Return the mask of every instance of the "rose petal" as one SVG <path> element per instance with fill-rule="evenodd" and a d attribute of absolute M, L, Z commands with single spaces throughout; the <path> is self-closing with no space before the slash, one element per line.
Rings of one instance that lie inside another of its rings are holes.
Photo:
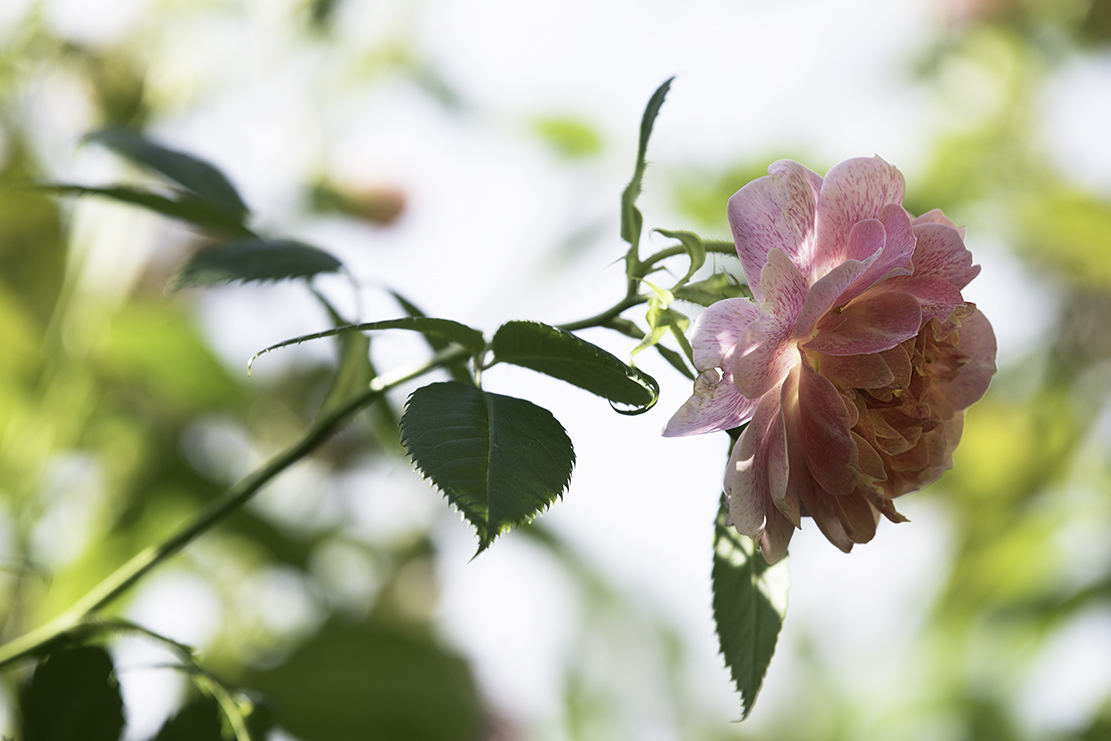
<path fill-rule="evenodd" d="M 899 204 L 888 204 L 882 208 L 877 221 L 883 226 L 885 238 L 880 246 L 881 252 L 872 262 L 870 266 L 861 277 L 836 300 L 836 304 L 846 304 L 875 285 L 885 285 L 887 280 L 895 276 L 909 275 L 913 272 L 912 257 L 915 251 L 916 237 L 912 229 L 909 215 Z M 852 249 L 852 234 L 857 230 L 856 226 L 850 234 L 850 252 Z M 874 220 L 867 220 L 859 224 L 871 224 Z"/>
<path fill-rule="evenodd" d="M 914 219 L 911 224 L 916 225 L 926 223 L 936 223 L 955 228 L 963 240 L 965 236 L 966 231 L 965 227 L 959 227 L 939 209 L 933 209 Z"/>
<path fill-rule="evenodd" d="M 766 525 L 761 539 L 759 543 L 764 560 L 770 565 L 777 563 L 786 555 L 788 546 L 795 529 L 794 525 L 777 509 L 773 508 L 769 511 Z"/>
<path fill-rule="evenodd" d="M 792 325 L 803 307 L 808 291 L 807 279 L 780 249 L 772 249 L 768 253 L 766 262 L 761 273 L 761 285 L 766 301 L 765 312 L 775 317 L 786 326 Z"/>
<path fill-rule="evenodd" d="M 808 477 L 808 483 L 800 488 L 800 498 L 806 510 L 815 521 L 823 535 L 834 545 L 844 552 L 850 552 L 854 544 L 845 529 L 838 514 L 838 509 L 835 504 L 835 497 L 820 489 L 814 481 Z"/>
<path fill-rule="evenodd" d="M 891 386 L 896 377 L 880 354 L 874 354 L 839 356 L 817 353 L 818 367 L 822 375 L 847 388 L 864 389 L 884 388 Z"/>
<path fill-rule="evenodd" d="M 863 220 L 877 218 L 885 205 L 902 203 L 905 188 L 903 175 L 895 168 L 877 156 L 870 158 L 854 158 L 838 164 L 827 173 L 816 203 L 817 230 L 814 277 L 821 277 L 846 259 L 850 233 L 854 225 Z"/>
<path fill-rule="evenodd" d="M 716 369 L 712 369 L 699 375 L 695 382 L 693 395 L 669 420 L 662 433 L 664 437 L 676 437 L 721 431 L 736 427 L 751 419 L 759 400 L 751 400 L 741 395 L 732 382 L 721 379 Z"/>
<path fill-rule="evenodd" d="M 868 268 L 878 257 L 878 253 L 862 262 L 855 260 L 848 260 L 834 268 L 810 287 L 802 309 L 795 322 L 792 332 L 794 338 L 810 338 L 817 323 L 832 308 L 839 297 L 865 273 Z"/>
<path fill-rule="evenodd" d="M 870 503 L 867 498 L 862 492 L 854 490 L 848 494 L 832 497 L 840 520 L 850 538 L 856 543 L 867 543 L 875 536 L 879 513 Z"/>
<path fill-rule="evenodd" d="M 921 325 L 922 311 L 917 299 L 907 294 L 888 292 L 868 293 L 848 305 L 838 315 L 830 314 L 828 322 L 825 316 L 818 325 L 818 334 L 806 344 L 805 348 L 833 355 L 855 355 L 879 352 L 890 349 L 917 334 Z"/>
<path fill-rule="evenodd" d="M 986 391 L 992 377 L 997 370 L 995 361 L 997 348 L 994 332 L 989 322 L 977 308 L 970 315 L 961 320 L 958 349 L 970 357 L 969 361 L 962 366 L 958 375 L 954 380 L 940 385 L 940 389 L 950 401 L 955 409 L 964 409 L 979 400 Z"/>
<path fill-rule="evenodd" d="M 942 224 L 925 223 L 914 226 L 914 231 L 917 241 L 913 258 L 914 275 L 944 279 L 950 283 L 958 290 L 963 289 L 980 271 L 980 267 L 972 264 L 973 260 L 971 253 L 967 249 L 958 230 Z"/>
<path fill-rule="evenodd" d="M 795 344 L 791 339 L 789 326 L 785 328 L 775 317 L 764 316 L 748 327 L 741 341 L 737 343 L 732 359 L 733 380 L 741 394 L 749 398 L 758 398 L 780 383 L 792 366 L 798 362 L 798 355 Z"/>
<path fill-rule="evenodd" d="M 726 353 L 738 342 L 748 326 L 759 317 L 760 312 L 751 300 L 743 298 L 721 300 L 706 308 L 695 321 L 691 336 L 694 366 L 700 371 L 722 366 L 722 360 Z"/>
<path fill-rule="evenodd" d="M 753 294 L 758 299 L 765 297 L 761 289 L 761 274 L 768 252 L 774 248 L 781 249 L 804 274 L 809 275 L 813 261 L 816 200 L 822 184 L 821 177 L 799 164 L 788 160 L 781 160 L 769 166 L 769 175 L 750 182 L 731 197 L 728 206 L 729 219 L 740 259 Z"/>
<path fill-rule="evenodd" d="M 730 512 L 735 528 L 742 533 L 758 541 L 763 532 L 769 510 L 774 509 L 771 487 L 786 487 L 787 472 L 782 470 L 772 471 L 770 465 L 773 460 L 777 467 L 786 465 L 786 441 L 783 425 L 777 422 L 780 418 L 780 395 L 777 389 L 762 398 L 752 419 L 735 446 L 726 477 L 726 489 L 729 496 Z"/>
<path fill-rule="evenodd" d="M 799 382 L 799 428 L 806 464 L 815 481 L 830 494 L 846 494 L 856 489 L 859 473 L 856 445 L 850 434 L 850 415 L 841 396 L 831 382 L 804 362 L 801 366 Z"/>

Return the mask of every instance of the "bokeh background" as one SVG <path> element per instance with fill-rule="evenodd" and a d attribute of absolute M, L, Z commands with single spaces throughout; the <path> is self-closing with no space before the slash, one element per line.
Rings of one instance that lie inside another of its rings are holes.
<path fill-rule="evenodd" d="M 689 394 L 689 382 L 651 352 L 636 358 L 664 389 L 658 407 L 635 419 L 613 414 L 606 403 L 522 369 L 492 368 L 483 385 L 548 406 L 568 429 L 579 457 L 570 491 L 532 527 L 507 535 L 473 561 L 474 535 L 403 458 L 392 422 L 410 387 L 361 419 L 116 604 L 118 614 L 201 649 L 205 667 L 265 700 L 278 724 L 272 739 L 976 739 L 1111 739 L 1111 4 L 1105 0 L 695 0 L 687 2 L 596 0 L 4 0 L 0 5 L 0 161 L 4 178 L 103 184 L 142 176 L 80 137 L 105 124 L 125 124 L 219 165 L 239 187 L 263 232 L 299 238 L 340 255 L 352 273 L 313 284 L 352 319 L 399 317 L 391 289 L 433 314 L 491 331 L 505 319 L 570 322 L 611 306 L 624 292 L 617 203 L 632 170 L 640 113 L 655 87 L 678 74 L 655 128 L 642 206 L 646 225 L 727 238 L 726 198 L 777 158 L 794 158 L 821 173 L 845 157 L 879 154 L 905 172 L 911 212 L 940 207 L 960 225 L 983 272 L 967 291 L 997 328 L 1000 371 L 985 399 L 970 411 L 955 468 L 931 488 L 900 501 L 912 523 L 881 526 L 875 541 L 843 556 L 810 526 L 791 542 L 791 606 L 759 703 L 745 723 L 712 634 L 709 570 L 726 435 L 662 441 L 658 429 Z M 165 536 L 221 490 L 299 436 L 328 387 L 336 349 L 325 340 L 265 356 L 248 379 L 244 362 L 264 345 L 331 325 L 303 283 L 163 293 L 175 266 L 204 239 L 171 221 L 106 201 L 63 202 L 6 188 L 0 195 L 0 613 L 5 641 L 56 615 L 133 553 Z M 156 642 L 129 636 L 112 642 L 133 741 L 148 740 L 190 695 L 190 682 Z M 426 356 L 419 338 L 378 335 L 370 343 L 373 362 L 383 370 Z M 12 700 L 27 668 L 4 675 L 0 728 L 16 733 Z M 626 358 L 631 340 L 595 329 L 587 337 Z"/>

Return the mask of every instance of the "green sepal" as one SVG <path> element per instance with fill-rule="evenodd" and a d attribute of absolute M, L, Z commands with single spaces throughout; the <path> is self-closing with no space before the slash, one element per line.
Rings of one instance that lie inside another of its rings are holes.
<path fill-rule="evenodd" d="M 748 286 L 740 283 L 731 275 L 723 272 L 712 274 L 708 279 L 687 284 L 675 290 L 674 295 L 676 299 L 704 306 L 709 306 L 718 301 L 730 298 L 752 298 L 751 291 Z"/>
<path fill-rule="evenodd" d="M 329 253 L 312 246 L 289 240 L 277 240 L 249 237 L 206 247 L 193 254 L 180 268 L 170 284 L 170 292 L 193 286 L 208 286 L 229 282 L 275 281 L 311 277 L 318 274 L 338 272 L 344 265 Z"/>
<path fill-rule="evenodd" d="M 477 530 L 480 554 L 502 532 L 529 521 L 552 504 L 567 489 L 575 460 L 572 444 L 561 424 L 547 410 L 521 399 L 490 393 L 471 385 L 444 381 L 419 388 L 410 396 L 401 420 L 402 441 L 415 465 L 447 498 Z"/>
<path fill-rule="evenodd" d="M 654 378 L 639 370 L 626 364 L 607 351 L 566 331 L 534 321 L 511 321 L 501 326 L 493 336 L 492 345 L 495 362 L 505 362 L 528 368 L 567 382 L 618 404 L 629 405 L 632 410 L 617 410 L 626 413 L 641 413 L 652 407 L 658 399 L 659 387 Z"/>
<path fill-rule="evenodd" d="M 756 548 L 753 541 L 728 524 L 728 504 L 723 496 L 715 524 L 714 555 L 712 572 L 713 612 L 721 651 L 742 701 L 743 719 L 750 715 L 774 652 L 787 607 L 788 575 L 788 557 L 769 567 Z"/>

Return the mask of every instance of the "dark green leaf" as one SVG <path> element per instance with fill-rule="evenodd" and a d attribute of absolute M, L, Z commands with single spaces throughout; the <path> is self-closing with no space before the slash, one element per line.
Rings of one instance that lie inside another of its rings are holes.
<path fill-rule="evenodd" d="M 561 424 L 546 410 L 525 400 L 486 392 L 473 386 L 452 381 L 421 387 L 411 395 L 401 421 L 402 440 L 416 466 L 430 479 L 477 529 L 480 552 L 489 546 L 497 535 L 532 518 L 551 504 L 567 488 L 575 460 L 572 444 Z"/>
<path fill-rule="evenodd" d="M 661 355 L 671 365 L 690 380 L 693 381 L 697 378 L 684 360 L 682 355 L 658 342 L 655 347 Z"/>
<path fill-rule="evenodd" d="M 505 324 L 497 330 L 492 343 L 495 360 L 522 366 L 565 381 L 617 403 L 633 406 L 637 413 L 647 411 L 658 399 L 659 386 L 652 377 L 624 363 L 608 352 L 568 332 L 538 322 L 526 321 L 513 321 Z"/>
<path fill-rule="evenodd" d="M 288 732 L 309 741 L 343 741 L 367 739 L 405 739 L 409 741 L 470 741 L 481 738 L 486 715 L 465 661 L 444 649 L 426 633 L 373 618 L 354 626 L 334 617 L 313 637 L 296 649 L 285 663 L 273 669 L 252 673 L 242 681 L 264 692 L 272 701 L 277 723 Z"/>
<path fill-rule="evenodd" d="M 644 112 L 641 123 L 637 158 L 632 179 L 622 194 L 621 203 L 621 237 L 631 245 L 631 251 L 635 251 L 641 234 L 643 217 L 634 204 L 642 191 L 642 182 L 645 169 L 647 146 L 656 117 L 674 78 L 665 81 L 653 94 Z"/>
<path fill-rule="evenodd" d="M 218 702 L 210 697 L 198 697 L 185 706 L 174 716 L 165 722 L 153 741 L 225 741 L 222 730 L 221 710 Z"/>
<path fill-rule="evenodd" d="M 712 573 L 713 609 L 720 648 L 742 700 L 743 720 L 751 712 L 773 654 L 786 611 L 788 579 L 787 557 L 770 568 L 756 549 L 751 539 L 742 535 L 727 523 L 727 507 L 724 497 L 715 523 L 714 556 Z"/>
<path fill-rule="evenodd" d="M 180 269 L 172 284 L 172 291 L 192 286 L 206 286 L 226 282 L 272 281 L 307 277 L 326 272 L 338 272 L 343 264 L 330 254 L 314 247 L 289 240 L 270 240 L 259 238 L 246 238 L 209 246 L 196 252 Z"/>
<path fill-rule="evenodd" d="M 339 358 L 335 376 L 322 404 L 319 415 L 323 416 L 341 407 L 356 395 L 366 391 L 374 375 L 369 358 L 370 340 L 368 336 L 357 332 L 345 332 L 338 335 Z"/>
<path fill-rule="evenodd" d="M 402 329 L 420 332 L 426 336 L 430 336 L 454 342 L 464 347 L 474 356 L 480 355 L 486 346 L 482 332 L 452 320 L 424 317 L 410 317 L 399 319 L 348 325 L 290 339 L 263 349 L 254 355 L 247 366 L 249 370 L 254 360 L 262 355 L 274 350 L 312 340 L 352 332 L 392 329 Z"/>
<path fill-rule="evenodd" d="M 690 266 L 686 274 L 672 289 L 673 291 L 688 283 L 691 278 L 705 263 L 706 257 L 706 248 L 701 237 L 689 231 L 676 231 L 660 229 L 654 230 L 667 238 L 678 239 L 686 250 L 690 258 Z"/>
<path fill-rule="evenodd" d="M 246 216 L 248 210 L 236 190 L 223 173 L 211 164 L 189 155 L 157 145 L 135 131 L 120 127 L 111 127 L 89 134 L 86 140 L 99 143 L 140 166 L 158 173 L 177 183 L 202 201 L 239 220 Z"/>
<path fill-rule="evenodd" d="M 102 647 L 80 646 L 59 651 L 49 655 L 38 664 L 30 680 L 20 691 L 20 713 L 23 729 L 22 741 L 117 741 L 124 726 L 123 705 L 111 658 Z"/>
<path fill-rule="evenodd" d="M 245 227 L 239 219 L 206 202 L 184 194 L 176 200 L 150 191 L 126 186 L 91 187 L 66 184 L 43 184 L 35 187 L 36 190 L 59 195 L 88 195 L 99 196 L 141 207 L 168 217 L 191 223 L 204 228 L 232 234 L 250 234 L 250 230 Z"/>

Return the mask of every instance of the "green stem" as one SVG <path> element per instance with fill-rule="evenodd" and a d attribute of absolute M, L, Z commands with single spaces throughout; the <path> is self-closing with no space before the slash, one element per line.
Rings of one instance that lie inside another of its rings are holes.
<path fill-rule="evenodd" d="M 86 621 L 89 616 L 112 602 L 150 571 L 210 529 L 230 513 L 243 505 L 268 482 L 313 451 L 354 415 L 391 388 L 468 355 L 464 348 L 453 346 L 441 351 L 424 363 L 375 378 L 367 391 L 317 421 L 299 441 L 232 487 L 206 507 L 169 539 L 139 553 L 100 583 L 64 613 L 48 623 L 0 647 L 0 667 L 32 654 L 46 644 L 56 640 Z"/>
<path fill-rule="evenodd" d="M 648 297 L 644 295 L 639 295 L 635 294 L 626 297 L 609 309 L 592 317 L 575 322 L 559 325 L 558 328 L 567 331 L 574 331 L 594 327 L 607 326 L 609 322 L 617 317 L 626 310 L 634 306 L 648 302 Z"/>
<path fill-rule="evenodd" d="M 677 245 L 663 249 L 640 262 L 640 267 L 649 268 L 666 259 L 675 256 L 684 254 L 688 251 L 684 245 Z M 715 240 L 704 240 L 703 244 L 707 252 L 736 256 L 736 246 L 730 242 Z M 641 277 L 648 275 L 646 270 Z"/>

